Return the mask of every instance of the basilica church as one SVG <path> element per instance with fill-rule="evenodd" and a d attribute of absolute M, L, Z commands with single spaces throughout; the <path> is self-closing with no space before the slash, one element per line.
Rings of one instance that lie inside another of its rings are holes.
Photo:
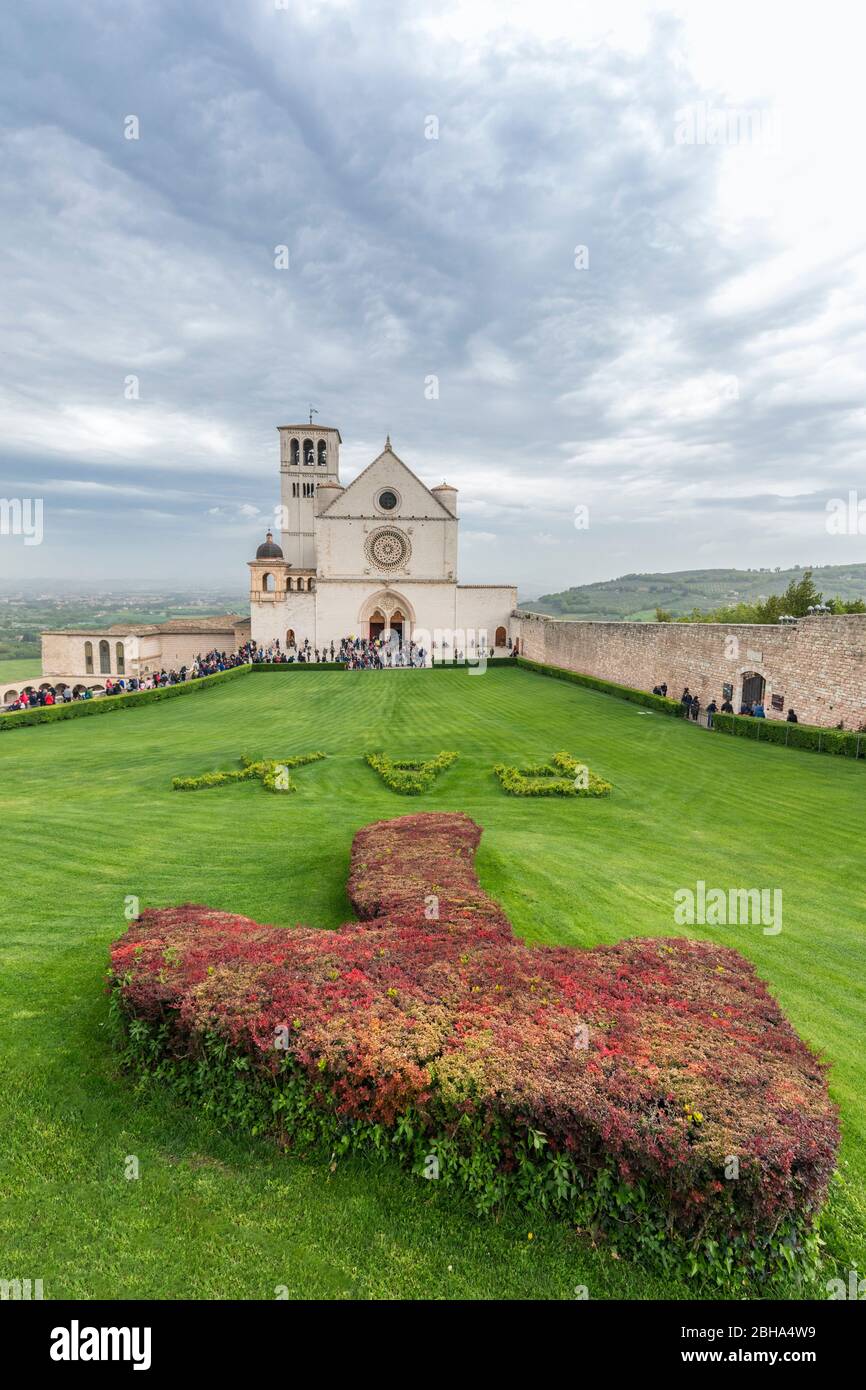
<path fill-rule="evenodd" d="M 493 648 L 497 655 L 507 655 L 519 634 L 514 585 L 462 585 L 457 582 L 458 526 L 457 490 L 444 482 L 429 489 L 395 453 L 388 438 L 382 452 L 346 487 L 340 481 L 340 432 L 335 428 L 308 424 L 279 426 L 281 490 L 277 524 L 250 561 L 250 617 L 240 614 L 98 628 L 47 630 L 42 634 L 42 685 L 101 693 L 108 677 L 125 680 L 192 665 L 197 655 L 215 649 L 234 653 L 252 638 L 261 649 L 278 645 L 287 653 L 292 647 L 337 648 L 344 637 L 393 638 L 404 644 L 415 641 L 430 658 L 481 655 Z M 7 703 L 29 685 L 26 678 L 0 693 Z"/>
<path fill-rule="evenodd" d="M 511 643 L 517 588 L 509 585 L 462 585 L 458 583 L 458 490 L 444 482 L 429 489 L 395 453 L 388 438 L 381 453 L 347 486 L 340 483 L 340 434 L 337 428 L 307 424 L 279 426 L 281 497 L 277 538 L 270 532 L 249 563 L 251 636 L 258 645 L 329 647 L 347 636 L 370 638 L 395 636 L 405 644 L 413 639 L 435 654 L 486 647 L 505 655 Z"/>

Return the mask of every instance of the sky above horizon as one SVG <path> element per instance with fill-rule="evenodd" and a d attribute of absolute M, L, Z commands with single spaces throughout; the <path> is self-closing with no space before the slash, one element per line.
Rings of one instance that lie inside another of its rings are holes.
<path fill-rule="evenodd" d="M 4 365 L 0 383 L 0 499 L 42 500 L 42 544 L 0 533 L 0 579 L 237 586 L 279 500 L 277 425 L 307 418 L 341 429 L 344 483 L 379 453 L 389 432 L 396 452 L 426 482 L 459 487 L 463 582 L 516 582 L 526 597 L 628 572 L 866 561 L 864 430 L 866 423 L 866 212 L 861 173 L 862 18 L 843 3 L 605 4 L 404 4 L 266 0 L 50 4 L 35 0 L 5 16 L 0 107 Z"/>

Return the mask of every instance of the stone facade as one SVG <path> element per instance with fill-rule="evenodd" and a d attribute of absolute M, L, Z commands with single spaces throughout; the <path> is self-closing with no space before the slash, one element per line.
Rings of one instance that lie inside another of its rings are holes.
<path fill-rule="evenodd" d="M 733 707 L 738 712 L 745 682 L 756 676 L 764 683 L 762 693 L 767 716 L 783 720 L 791 707 L 803 723 L 859 729 L 866 724 L 866 615 L 812 616 L 782 625 L 567 621 L 524 612 L 518 616 L 521 654 L 529 659 L 647 690 L 666 682 L 669 694 L 677 700 L 686 686 L 706 705 L 713 697 L 721 706 L 725 684 L 731 686 Z M 750 687 L 759 692 L 759 682 Z"/>
<path fill-rule="evenodd" d="M 517 588 L 509 585 L 459 585 L 457 575 L 459 522 L 456 489 L 444 483 L 429 489 L 395 453 L 388 438 L 382 452 L 345 488 L 339 480 L 340 433 L 331 427 L 280 426 L 281 517 L 279 547 L 269 537 L 249 564 L 252 637 L 263 648 L 278 640 L 283 648 L 308 641 L 313 648 L 338 646 L 344 636 L 368 637 L 396 631 L 404 643 L 413 638 L 429 652 L 472 651 L 485 643 L 503 654 L 509 649 Z"/>

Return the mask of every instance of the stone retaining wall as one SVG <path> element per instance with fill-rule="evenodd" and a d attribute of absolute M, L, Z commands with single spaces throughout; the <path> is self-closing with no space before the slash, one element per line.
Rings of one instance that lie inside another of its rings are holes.
<path fill-rule="evenodd" d="M 766 681 L 764 703 L 768 718 L 784 719 L 789 708 L 795 709 L 800 722 L 857 729 L 866 724 L 866 615 L 818 616 L 799 619 L 794 625 L 706 624 L 571 621 L 519 613 L 520 653 L 529 659 L 647 690 L 666 682 L 669 696 L 678 699 L 686 685 L 705 705 L 713 697 L 721 705 L 725 683 L 732 686 L 734 708 L 738 711 L 745 677 L 755 673 Z M 772 707 L 775 695 L 782 708 Z"/>

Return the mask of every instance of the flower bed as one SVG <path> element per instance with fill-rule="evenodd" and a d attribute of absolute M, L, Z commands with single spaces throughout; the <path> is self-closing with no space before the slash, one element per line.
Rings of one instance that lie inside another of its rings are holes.
<path fill-rule="evenodd" d="M 584 764 L 567 753 L 561 752 L 553 755 L 551 763 L 526 766 L 522 768 L 498 763 L 493 769 L 504 791 L 511 795 L 522 796 L 568 796 L 597 797 L 611 795 L 612 785 L 595 774 Z"/>
<path fill-rule="evenodd" d="M 433 1157 L 440 1182 L 469 1193 L 482 1213 L 507 1199 L 550 1209 L 614 1248 L 729 1285 L 733 1271 L 759 1279 L 763 1290 L 793 1264 L 805 1269 L 816 1257 L 815 1221 L 834 1166 L 839 1130 L 822 1065 L 798 1037 L 748 962 L 732 949 L 687 939 L 635 939 L 589 950 L 529 946 L 514 937 L 506 916 L 479 886 L 473 866 L 480 829 L 466 815 L 438 813 L 376 823 L 355 835 L 348 893 L 361 920 L 334 931 L 274 928 L 200 906 L 145 911 L 112 948 L 113 1006 L 126 1027 L 126 1058 L 226 1122 L 335 1157 L 352 1150 L 395 1155 L 425 1174 Z"/>
<path fill-rule="evenodd" d="M 428 760 L 416 759 L 396 760 L 381 752 L 368 754 L 366 760 L 390 789 L 401 794 L 410 795 L 420 794 L 431 786 L 441 772 L 451 765 L 458 757 L 456 752 L 443 751 L 433 758 Z"/>
<path fill-rule="evenodd" d="M 242 755 L 240 761 L 242 765 L 240 769 L 210 773 L 194 777 L 175 777 L 172 781 L 173 790 L 195 791 L 234 783 L 259 778 L 266 790 L 273 792 L 295 791 L 297 787 L 288 774 L 289 769 L 301 766 L 323 759 L 326 755 L 319 751 L 276 760 L 254 760 Z"/>

